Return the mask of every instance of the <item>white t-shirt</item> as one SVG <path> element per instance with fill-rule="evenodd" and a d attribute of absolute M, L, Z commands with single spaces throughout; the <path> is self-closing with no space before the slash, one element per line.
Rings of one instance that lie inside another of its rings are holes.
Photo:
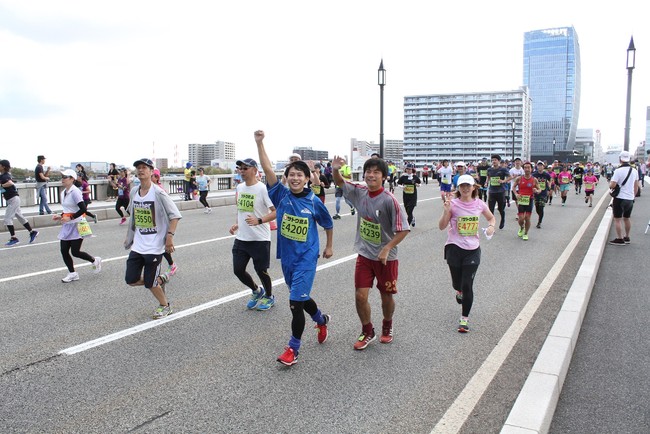
<path fill-rule="evenodd" d="M 620 167 L 615 170 L 613 175 L 610 181 L 615 181 L 620 187 L 620 191 L 617 197 L 618 199 L 633 200 L 635 199 L 634 190 L 634 186 L 638 178 L 638 170 L 628 165 Z M 622 185 L 630 170 L 630 167 L 632 170 L 629 177 L 625 183 L 625 185 Z"/>
<path fill-rule="evenodd" d="M 135 229 L 134 243 L 130 250 L 142 254 L 163 254 L 165 250 L 165 242 L 169 225 L 168 218 L 162 205 L 157 203 L 154 189 L 156 188 L 153 184 L 145 196 L 141 198 L 139 188 L 133 198 L 133 207 L 131 211 L 134 215 Z"/>
<path fill-rule="evenodd" d="M 509 171 L 510 175 L 516 177 L 514 178 L 524 175 L 524 171 L 523 167 L 518 169 L 516 167 L 512 167 Z M 511 191 L 514 186 L 515 179 L 514 179 L 510 181 L 511 187 Z"/>
<path fill-rule="evenodd" d="M 453 170 L 451 166 L 446 166 L 448 167 L 441 166 L 439 170 L 438 169 L 438 173 L 440 177 L 440 182 L 444 184 L 451 184 L 453 172 Z"/>
<path fill-rule="evenodd" d="M 239 229 L 235 239 L 243 241 L 271 241 L 271 232 L 269 223 L 264 223 L 260 225 L 249 226 L 245 219 L 249 215 L 253 215 L 257 218 L 261 218 L 269 213 L 269 209 L 273 204 L 269 196 L 266 185 L 260 182 L 257 182 L 249 187 L 244 183 L 239 184 L 236 189 L 237 195 L 237 202 L 236 204 L 238 212 L 237 221 Z"/>

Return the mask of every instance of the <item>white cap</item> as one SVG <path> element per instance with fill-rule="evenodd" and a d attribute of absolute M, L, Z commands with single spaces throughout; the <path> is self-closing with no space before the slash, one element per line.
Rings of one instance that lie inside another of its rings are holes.
<path fill-rule="evenodd" d="M 457 166 L 461 166 L 466 167 L 466 164 L 462 161 L 460 161 L 455 164 L 456 168 Z"/>
<path fill-rule="evenodd" d="M 457 183 L 457 185 L 468 184 L 472 187 L 475 183 L 474 178 L 470 175 L 462 175 L 458 178 Z"/>
<path fill-rule="evenodd" d="M 620 161 L 623 162 L 630 162 L 631 156 L 629 152 L 627 151 L 622 151 L 619 156 Z"/>
<path fill-rule="evenodd" d="M 74 170 L 70 169 L 67 169 L 61 172 L 62 177 L 63 176 L 67 176 L 72 177 L 75 181 L 77 178 L 77 174 Z"/>

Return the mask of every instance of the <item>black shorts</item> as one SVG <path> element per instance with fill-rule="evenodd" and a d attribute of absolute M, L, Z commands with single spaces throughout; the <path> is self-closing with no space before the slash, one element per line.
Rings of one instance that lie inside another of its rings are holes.
<path fill-rule="evenodd" d="M 633 208 L 634 200 L 628 200 L 624 199 L 614 198 L 612 203 L 613 217 L 616 218 L 630 218 Z"/>
<path fill-rule="evenodd" d="M 444 257 L 450 267 L 458 268 L 467 265 L 480 265 L 481 251 L 480 247 L 474 250 L 466 250 L 454 244 L 446 244 L 444 250 Z"/>
<path fill-rule="evenodd" d="M 232 249 L 233 258 L 233 262 L 246 263 L 251 259 L 253 260 L 254 268 L 257 270 L 267 270 L 270 266 L 270 251 L 271 241 L 244 241 L 235 239 Z"/>
<path fill-rule="evenodd" d="M 127 260 L 127 264 L 125 276 L 126 283 L 130 285 L 136 283 L 143 277 L 145 288 L 150 289 L 157 285 L 156 279 L 160 275 L 162 263 L 162 254 L 158 255 L 150 254 L 142 254 L 132 251 L 131 251 Z"/>
<path fill-rule="evenodd" d="M 585 190 L 585 193 L 587 197 L 594 194 L 594 190 Z"/>

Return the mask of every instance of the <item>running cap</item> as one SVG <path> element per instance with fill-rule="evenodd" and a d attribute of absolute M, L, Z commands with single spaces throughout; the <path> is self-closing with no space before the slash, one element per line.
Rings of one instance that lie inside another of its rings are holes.
<path fill-rule="evenodd" d="M 153 171 L 154 167 L 153 161 L 147 158 L 142 158 L 138 160 L 136 160 L 133 164 L 133 166 L 136 167 L 140 164 L 144 164 L 151 168 Z"/>
<path fill-rule="evenodd" d="M 61 174 L 62 176 L 74 178 L 72 179 L 76 180 L 77 178 L 77 172 L 71 169 L 67 169 L 61 172 Z"/>
<path fill-rule="evenodd" d="M 155 168 L 157 169 L 154 169 L 152 175 L 156 175 L 156 176 L 160 177 L 161 174 L 159 169 Z"/>
<path fill-rule="evenodd" d="M 245 165 L 251 167 L 258 168 L 258 164 L 257 163 L 254 159 L 248 158 L 247 159 L 235 161 L 237 166 Z"/>
<path fill-rule="evenodd" d="M 471 186 L 475 184 L 474 178 L 470 175 L 462 175 L 458 178 L 457 182 L 457 185 L 468 184 Z"/>
<path fill-rule="evenodd" d="M 466 162 L 460 161 L 458 162 L 457 162 L 455 166 L 458 167 L 458 166 L 467 167 L 465 163 Z"/>
<path fill-rule="evenodd" d="M 544 162 L 542 160 L 538 160 L 536 164 L 539 165 L 544 165 Z"/>
<path fill-rule="evenodd" d="M 289 157 L 289 159 L 294 158 L 299 158 L 297 159 L 302 160 L 302 158 L 300 154 L 296 153 L 292 153 Z"/>
<path fill-rule="evenodd" d="M 619 154 L 619 158 L 621 162 L 630 162 L 631 156 L 629 152 L 627 151 L 623 151 Z"/>

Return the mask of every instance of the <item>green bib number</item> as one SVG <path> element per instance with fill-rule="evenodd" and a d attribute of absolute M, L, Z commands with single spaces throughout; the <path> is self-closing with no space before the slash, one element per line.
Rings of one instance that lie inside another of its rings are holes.
<path fill-rule="evenodd" d="M 253 212 L 254 208 L 255 194 L 245 193 L 241 193 L 238 198 L 237 203 L 237 210 L 245 212 Z"/>
<path fill-rule="evenodd" d="M 153 217 L 151 209 L 147 208 L 143 208 L 135 207 L 134 210 L 134 214 L 135 228 L 150 229 L 154 227 L 153 221 Z"/>
<path fill-rule="evenodd" d="M 404 186 L 404 193 L 407 194 L 414 194 L 415 190 L 415 186 L 411 184 Z"/>
<path fill-rule="evenodd" d="M 530 196 L 525 195 L 521 195 L 518 199 L 518 205 L 527 206 L 530 204 Z"/>
<path fill-rule="evenodd" d="M 490 180 L 490 186 L 499 186 L 501 185 L 499 181 L 500 181 L 500 178 L 495 177 L 491 177 Z"/>
<path fill-rule="evenodd" d="M 561 178 L 561 182 L 562 184 L 566 184 L 569 183 L 569 177 L 567 176 L 562 176 Z"/>
<path fill-rule="evenodd" d="M 478 231 L 479 223 L 479 216 L 459 216 L 457 219 L 457 228 L 459 235 L 464 236 L 473 236 L 477 235 Z"/>
<path fill-rule="evenodd" d="M 312 185 L 311 188 L 314 194 L 316 195 L 320 195 L 321 191 L 321 186 L 319 185 Z"/>
<path fill-rule="evenodd" d="M 539 181 L 539 186 L 540 190 L 546 190 L 546 181 Z"/>
<path fill-rule="evenodd" d="M 450 180 L 445 176 L 443 176 L 442 181 L 443 184 L 450 184 Z"/>
<path fill-rule="evenodd" d="M 594 184 L 592 183 L 586 183 L 585 186 L 585 190 L 594 190 Z"/>
<path fill-rule="evenodd" d="M 381 233 L 380 224 L 371 222 L 361 218 L 360 223 L 359 229 L 361 238 L 366 241 L 372 244 L 379 245 L 381 244 Z"/>
<path fill-rule="evenodd" d="M 288 239 L 300 242 L 305 242 L 309 228 L 309 223 L 308 218 L 299 217 L 284 213 L 281 226 L 281 235 Z"/>
<path fill-rule="evenodd" d="M 479 173 L 481 177 L 487 177 L 487 172 L 489 171 L 485 170 L 480 170 Z"/>

